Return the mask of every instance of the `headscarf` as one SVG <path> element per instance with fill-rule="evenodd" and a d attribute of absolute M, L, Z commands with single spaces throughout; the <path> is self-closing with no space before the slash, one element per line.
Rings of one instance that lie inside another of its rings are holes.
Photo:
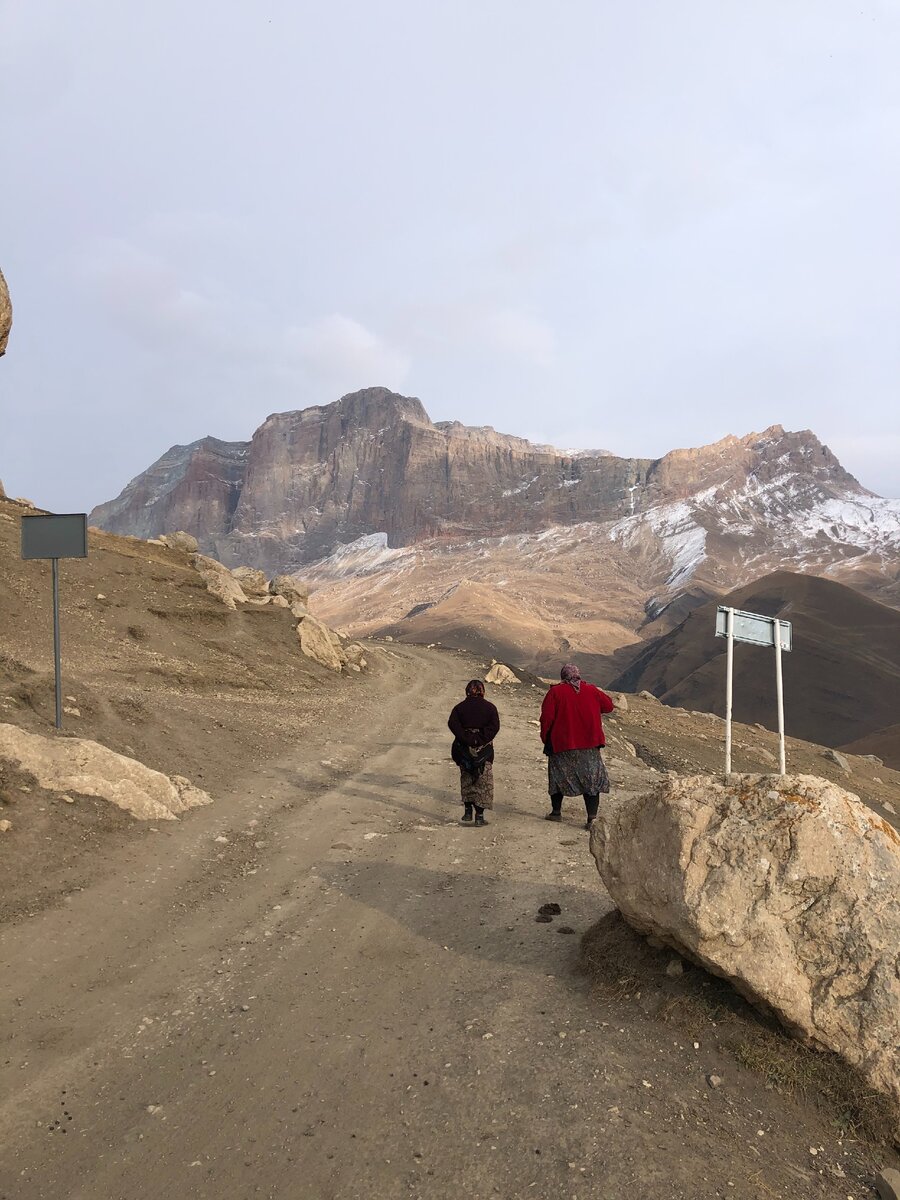
<path fill-rule="evenodd" d="M 562 681 L 570 685 L 577 694 L 580 690 L 581 682 L 580 670 L 576 664 L 570 663 L 562 667 L 560 676 Z"/>
<path fill-rule="evenodd" d="M 484 697 L 485 693 L 485 685 L 481 680 L 473 679 L 467 683 L 465 691 L 467 697 Z"/>

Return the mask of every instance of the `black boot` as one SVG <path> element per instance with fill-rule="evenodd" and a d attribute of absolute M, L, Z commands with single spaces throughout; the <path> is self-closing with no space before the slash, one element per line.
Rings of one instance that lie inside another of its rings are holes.
<path fill-rule="evenodd" d="M 475 826 L 485 826 L 488 824 L 484 817 L 484 808 L 475 805 L 475 815 L 474 822 Z"/>
<path fill-rule="evenodd" d="M 464 809 L 464 813 L 461 819 L 465 824 L 473 821 L 473 807 L 471 803 L 465 803 Z"/>
<path fill-rule="evenodd" d="M 586 810 L 586 818 L 585 829 L 590 830 L 598 812 L 599 804 L 599 795 L 584 794 L 584 798 Z"/>
<path fill-rule="evenodd" d="M 563 797 L 562 793 L 551 794 L 551 798 L 552 811 L 546 815 L 545 819 L 549 821 L 560 822 L 562 818 L 561 813 Z"/>

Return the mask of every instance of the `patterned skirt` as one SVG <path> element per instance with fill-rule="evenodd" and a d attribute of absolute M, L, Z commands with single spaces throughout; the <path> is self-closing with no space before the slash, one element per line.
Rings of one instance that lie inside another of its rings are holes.
<path fill-rule="evenodd" d="M 571 750 L 551 754 L 548 759 L 548 790 L 551 795 L 561 794 L 565 796 L 588 795 L 596 795 L 609 792 L 610 786 L 608 774 L 599 748 Z"/>
<path fill-rule="evenodd" d="M 461 799 L 462 804 L 470 804 L 482 808 L 493 809 L 493 783 L 492 764 L 487 762 L 482 773 L 474 775 L 460 767 Z"/>

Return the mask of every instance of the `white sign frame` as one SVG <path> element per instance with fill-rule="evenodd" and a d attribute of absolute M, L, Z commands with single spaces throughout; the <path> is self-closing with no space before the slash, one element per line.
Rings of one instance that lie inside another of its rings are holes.
<path fill-rule="evenodd" d="M 733 648 L 736 640 L 756 645 L 773 646 L 775 651 L 777 710 L 779 745 L 779 774 L 783 777 L 786 773 L 782 663 L 782 651 L 790 652 L 792 648 L 792 626 L 789 622 L 724 606 L 718 606 L 716 617 L 716 637 L 727 637 L 726 664 L 726 704 L 725 775 L 731 774 L 732 765 Z"/>

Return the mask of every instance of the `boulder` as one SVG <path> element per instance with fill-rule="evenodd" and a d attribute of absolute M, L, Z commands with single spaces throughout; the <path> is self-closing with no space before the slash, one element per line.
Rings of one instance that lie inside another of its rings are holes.
<path fill-rule="evenodd" d="M 5 762 L 34 777 L 39 786 L 56 793 L 76 793 L 99 797 L 143 820 L 173 820 L 187 809 L 211 803 L 211 797 L 180 776 L 169 777 L 93 741 L 84 739 L 49 737 L 30 733 L 16 726 L 0 723 L 0 766 Z"/>
<path fill-rule="evenodd" d="M 342 647 L 342 651 L 345 657 L 347 663 L 360 667 L 366 666 L 365 649 L 361 644 L 355 642 L 351 642 Z"/>
<path fill-rule="evenodd" d="M 247 566 L 240 566 L 232 569 L 231 573 L 238 582 L 247 598 L 264 598 L 270 595 L 268 578 L 264 572 Z"/>
<path fill-rule="evenodd" d="M 170 548 L 184 551 L 189 554 L 196 554 L 199 550 L 199 543 L 195 537 L 184 531 L 175 531 L 177 532 L 164 534 L 160 536 L 159 541 Z"/>
<path fill-rule="evenodd" d="M 297 629 L 301 650 L 303 654 L 331 670 L 340 671 L 343 664 L 341 656 L 334 643 L 331 631 L 313 616 L 307 614 L 299 624 Z"/>
<path fill-rule="evenodd" d="M 519 685 L 521 681 L 512 669 L 505 664 L 496 662 L 490 668 L 485 676 L 485 682 L 493 684 L 512 684 Z"/>
<path fill-rule="evenodd" d="M 306 607 L 309 599 L 309 589 L 293 576 L 284 574 L 274 577 L 269 586 L 272 593 L 285 597 L 289 604 L 299 603 Z"/>
<path fill-rule="evenodd" d="M 229 569 L 216 560 L 201 554 L 195 554 L 192 559 L 193 565 L 204 581 L 208 591 L 230 609 L 235 610 L 237 605 L 246 603 L 247 598 L 238 581 Z"/>
<path fill-rule="evenodd" d="M 841 770 L 847 774 L 851 774 L 851 768 L 847 759 L 840 753 L 832 749 L 827 749 L 823 751 L 822 757 L 827 760 L 837 765 Z"/>
<path fill-rule="evenodd" d="M 836 1052 L 859 1069 L 871 1085 L 900 1104 L 900 835 L 885 821 L 837 784 L 812 776 L 748 776 L 667 778 L 646 794 L 610 796 L 604 803 L 591 831 L 590 848 L 607 889 L 626 920 L 641 933 L 654 936 L 727 980 L 749 1000 L 776 1014 L 789 1029 L 807 1041 Z"/>
<path fill-rule="evenodd" d="M 0 356 L 4 355 L 7 347 L 8 338 L 12 322 L 12 308 L 8 290 L 3 274 L 0 271 Z"/>

